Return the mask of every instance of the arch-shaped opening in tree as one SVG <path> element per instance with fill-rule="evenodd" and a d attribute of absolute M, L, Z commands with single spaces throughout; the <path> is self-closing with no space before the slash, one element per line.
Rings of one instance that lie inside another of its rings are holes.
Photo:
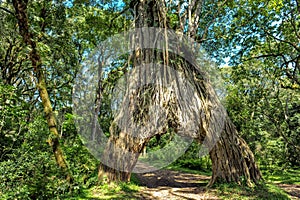
<path fill-rule="evenodd" d="M 139 155 L 152 137 L 166 134 L 171 127 L 179 135 L 197 140 L 200 144 L 204 144 L 212 161 L 212 176 L 209 186 L 218 181 L 239 183 L 244 182 L 248 185 L 256 183 L 262 178 L 259 170 L 255 162 L 253 154 L 245 141 L 239 136 L 237 131 L 219 100 L 207 73 L 197 64 L 198 54 L 194 54 L 195 46 L 182 42 L 183 38 L 180 34 L 174 38 L 177 42 L 169 43 L 169 38 L 165 39 L 163 43 L 153 48 L 145 48 L 149 34 L 163 37 L 169 37 L 167 30 L 168 21 L 163 1 L 134 1 L 135 27 L 156 26 L 161 29 L 143 29 L 147 33 L 137 31 L 132 36 L 133 53 L 129 57 L 127 65 L 132 67 L 132 71 L 126 80 L 130 80 L 125 85 L 122 105 L 110 127 L 110 135 L 103 154 L 99 168 L 99 177 L 106 175 L 109 181 L 129 181 L 131 172 L 133 171 L 138 160 Z M 147 83 L 148 79 L 157 81 L 154 86 Z M 175 48 L 179 50 L 175 53 L 169 50 Z M 185 87 L 184 82 L 191 88 Z M 169 84 L 176 87 L 168 87 Z"/>

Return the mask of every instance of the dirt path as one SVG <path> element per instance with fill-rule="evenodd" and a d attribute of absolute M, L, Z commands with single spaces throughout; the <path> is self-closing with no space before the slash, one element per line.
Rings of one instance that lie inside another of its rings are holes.
<path fill-rule="evenodd" d="M 160 170 L 156 171 L 142 174 L 136 174 L 139 180 L 141 185 L 145 186 L 141 192 L 141 199 L 148 200 L 163 200 L 167 199 L 182 200 L 186 199 L 190 200 L 211 199 L 219 199 L 213 192 L 212 190 L 206 190 L 205 187 L 210 177 L 208 176 L 201 175 L 181 172 L 168 170 Z"/>
<path fill-rule="evenodd" d="M 291 199 L 300 199 L 300 185 L 292 184 L 278 184 L 278 186 L 284 190 L 290 195 Z"/>
<path fill-rule="evenodd" d="M 138 178 L 141 185 L 144 186 L 139 195 L 139 199 L 146 200 L 191 200 L 214 199 L 221 199 L 216 195 L 216 191 L 213 189 L 206 189 L 206 186 L 210 178 L 210 176 L 195 174 L 169 170 L 156 170 L 158 171 L 147 172 L 149 173 L 136 174 L 137 178 Z M 279 187 L 286 191 L 286 192 L 290 197 L 292 199 L 300 199 L 300 185 L 292 184 L 278 184 Z M 143 165 L 139 165 L 140 169 L 144 168 L 146 166 L 142 164 Z"/>

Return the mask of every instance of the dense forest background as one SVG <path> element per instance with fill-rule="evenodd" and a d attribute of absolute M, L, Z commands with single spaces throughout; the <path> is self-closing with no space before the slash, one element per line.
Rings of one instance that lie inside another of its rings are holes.
<path fill-rule="evenodd" d="M 96 1 L 80 0 L 64 1 L 56 0 L 50 1 L 28 0 L 1 0 L 0 5 L 0 160 L 0 199 L 44 199 L 73 197 L 81 194 L 86 189 L 97 185 L 102 188 L 105 183 L 99 183 L 97 175 L 99 163 L 82 143 L 74 124 L 74 116 L 72 112 L 72 88 L 80 66 L 100 43 L 113 35 L 134 28 L 132 5 L 136 1 Z M 293 170 L 293 177 L 299 182 L 300 148 L 300 2 L 296 0 L 232 0 L 216 1 L 211 0 L 202 2 L 195 39 L 215 63 L 223 78 L 227 96 L 222 101 L 239 133 L 249 145 L 263 173 L 265 180 L 278 172 L 283 174 L 288 170 Z M 172 165 L 190 169 L 210 172 L 211 162 L 208 157 L 199 157 L 199 144 L 193 143 L 184 155 Z M 108 132 L 112 116 L 109 99 L 110 89 L 121 75 L 112 70 L 104 85 L 100 121 L 104 131 Z M 183 9 L 189 6 L 192 1 L 166 1 L 167 15 L 170 22 L 169 27 L 175 30 L 180 24 L 177 9 Z M 152 151 L 165 145 L 168 141 L 168 135 L 163 137 L 151 138 L 146 151 Z M 24 6 L 27 20 L 20 23 L 21 16 L 17 6 Z M 50 129 L 51 114 L 55 121 L 56 132 Z M 47 90 L 49 104 L 45 103 L 43 89 Z M 64 156 L 64 160 L 60 160 L 59 153 Z"/>

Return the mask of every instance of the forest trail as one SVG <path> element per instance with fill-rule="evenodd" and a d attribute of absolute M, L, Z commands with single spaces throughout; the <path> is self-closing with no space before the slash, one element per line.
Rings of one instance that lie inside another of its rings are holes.
<path fill-rule="evenodd" d="M 286 193 L 290 195 L 291 199 L 296 200 L 296 199 L 300 199 L 300 185 L 296 184 L 278 184 L 278 188 L 279 187 L 286 191 Z"/>
<path fill-rule="evenodd" d="M 210 176 L 203 175 L 183 172 L 163 169 L 161 169 L 146 173 L 135 174 L 141 186 L 143 187 L 138 195 L 141 200 L 187 200 L 222 199 L 217 196 L 216 189 L 206 189 L 206 186 L 210 178 Z M 300 199 L 300 185 L 296 184 L 277 184 L 280 188 L 284 190 L 289 195 L 292 200 Z M 143 164 L 138 167 L 146 167 Z"/>
<path fill-rule="evenodd" d="M 221 199 L 217 197 L 212 189 L 206 190 L 205 186 L 206 186 L 210 178 L 210 176 L 195 174 L 169 170 L 159 170 L 151 172 L 140 174 L 135 174 L 139 180 L 140 184 L 144 187 L 141 191 L 141 199 L 146 200 L 165 200 L 169 199 L 180 200 L 188 199 L 189 200 L 212 199 Z"/>

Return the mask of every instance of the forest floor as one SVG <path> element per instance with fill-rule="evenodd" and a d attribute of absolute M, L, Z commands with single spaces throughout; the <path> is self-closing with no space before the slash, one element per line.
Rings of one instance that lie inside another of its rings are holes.
<path fill-rule="evenodd" d="M 298 174 L 300 170 L 289 172 L 284 172 L 267 177 L 266 183 L 252 188 L 241 186 L 234 184 L 221 184 L 209 189 L 206 186 L 210 179 L 209 173 L 201 172 L 193 170 L 182 170 L 174 168 L 169 169 L 162 169 L 146 173 L 132 175 L 138 185 L 134 183 L 126 183 L 119 185 L 107 185 L 100 188 L 95 187 L 91 192 L 89 198 L 79 198 L 82 199 L 115 199 L 160 200 L 186 200 L 215 199 L 287 199 L 294 199 L 292 200 L 300 199 L 300 182 Z"/>
<path fill-rule="evenodd" d="M 211 176 L 183 172 L 170 170 L 161 169 L 153 172 L 141 174 L 136 174 L 137 180 L 138 178 L 140 184 L 143 188 L 141 190 L 141 199 L 148 200 L 152 199 L 163 200 L 167 199 L 182 200 L 186 199 L 190 200 L 209 199 L 214 199 L 229 198 L 235 198 L 234 194 L 225 194 L 227 192 L 220 193 L 219 188 L 211 188 L 207 189 L 206 186 Z M 245 193 L 238 190 L 234 191 L 235 190 L 229 191 L 227 193 L 234 192 L 232 193 L 237 193 L 241 192 L 241 194 L 237 194 L 241 199 L 246 198 L 252 199 L 268 197 L 268 190 L 271 194 L 272 189 L 271 188 L 254 191 L 256 192 L 250 191 Z M 292 199 L 300 199 L 300 184 L 287 184 L 277 183 L 275 185 L 284 190 L 287 195 Z M 282 195 L 280 199 L 286 199 L 286 195 Z M 276 196 L 280 198 L 277 193 Z"/>
<path fill-rule="evenodd" d="M 205 186 L 206 186 L 210 178 L 210 176 L 188 173 L 176 171 L 166 170 L 160 170 L 152 172 L 141 174 L 136 175 L 140 185 L 144 187 L 141 191 L 141 198 L 139 199 L 150 200 L 156 199 L 159 200 L 169 199 L 180 200 L 187 199 L 191 200 L 208 199 L 221 199 L 216 196 L 216 192 L 212 189 L 207 190 Z"/>
<path fill-rule="evenodd" d="M 278 188 L 279 187 L 285 191 L 286 191 L 286 193 L 290 195 L 291 199 L 300 199 L 300 184 L 278 184 Z M 299 178 L 300 180 L 300 177 Z"/>

